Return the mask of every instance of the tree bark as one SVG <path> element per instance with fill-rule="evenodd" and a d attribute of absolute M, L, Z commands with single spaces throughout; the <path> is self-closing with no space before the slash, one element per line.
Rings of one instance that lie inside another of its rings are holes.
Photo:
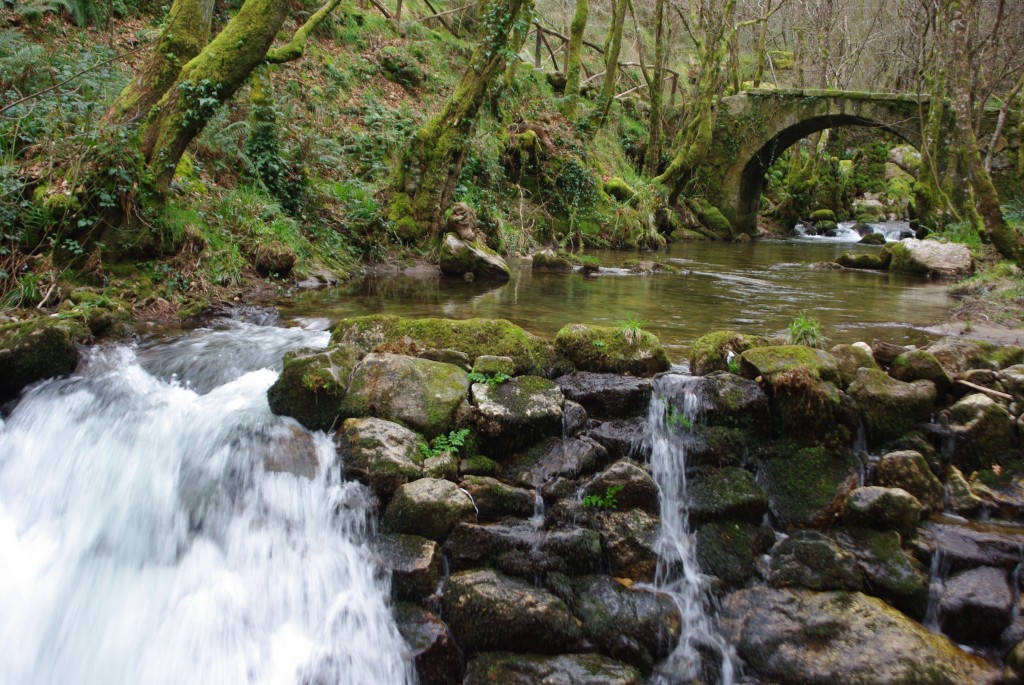
<path fill-rule="evenodd" d="M 570 26 L 570 37 L 567 50 L 566 83 L 564 93 L 566 100 L 565 114 L 570 121 L 574 120 L 577 114 L 582 62 L 582 51 L 584 35 L 589 15 L 589 0 L 576 0 L 574 16 Z"/>
<path fill-rule="evenodd" d="M 613 15 L 606 42 L 605 55 L 605 74 L 602 87 L 601 104 L 598 120 L 599 125 L 603 125 L 607 119 L 616 91 L 619 55 L 621 50 L 622 35 L 628 0 L 613 0 Z"/>
<path fill-rule="evenodd" d="M 663 134 L 662 119 L 663 115 L 664 71 L 667 49 L 665 37 L 664 4 L 666 0 L 656 0 L 655 9 L 655 46 L 653 82 L 650 89 L 650 104 L 651 104 L 648 145 L 645 154 L 645 168 L 650 176 L 656 176 L 660 166 Z"/>

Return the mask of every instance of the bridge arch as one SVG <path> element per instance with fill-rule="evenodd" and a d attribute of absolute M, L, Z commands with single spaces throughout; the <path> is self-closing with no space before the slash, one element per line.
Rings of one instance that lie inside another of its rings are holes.
<path fill-rule="evenodd" d="M 805 90 L 801 91 L 752 91 L 725 99 L 716 126 L 716 132 L 703 181 L 709 199 L 731 222 L 735 232 L 754 233 L 765 171 L 783 152 L 802 138 L 827 129 L 850 126 L 867 127 L 887 131 L 920 150 L 921 145 L 920 114 L 928 105 L 927 99 L 907 96 Z"/>

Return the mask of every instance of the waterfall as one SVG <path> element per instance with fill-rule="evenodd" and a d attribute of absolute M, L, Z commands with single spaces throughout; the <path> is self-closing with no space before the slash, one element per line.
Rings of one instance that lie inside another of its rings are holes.
<path fill-rule="evenodd" d="M 703 404 L 693 377 L 670 374 L 656 378 L 649 407 L 646 438 L 649 442 L 651 473 L 660 490 L 660 529 L 657 541 L 658 564 L 655 581 L 656 587 L 673 598 L 680 611 L 682 623 L 679 643 L 654 676 L 657 683 L 706 682 L 709 675 L 717 679 L 720 685 L 733 685 L 737 669 L 733 650 L 719 633 L 710 612 L 712 602 L 705 577 L 701 574 L 695 555 L 693 535 L 689 529 L 688 514 L 686 462 L 687 443 L 693 428 L 702 418 Z"/>
<path fill-rule="evenodd" d="M 330 440 L 271 414 L 264 394 L 278 374 L 268 366 L 289 348 L 326 345 L 325 333 L 236 324 L 228 331 L 202 331 L 167 345 L 152 345 L 140 350 L 119 346 L 91 350 L 76 375 L 31 389 L 0 426 L 0 642 L 0 681 L 8 685 L 225 684 L 412 683 L 415 677 L 388 607 L 388 578 L 380 572 L 367 543 L 373 532 L 371 500 L 363 486 L 343 481 Z M 320 463 L 314 478 L 303 478 L 263 466 L 299 458 Z"/>

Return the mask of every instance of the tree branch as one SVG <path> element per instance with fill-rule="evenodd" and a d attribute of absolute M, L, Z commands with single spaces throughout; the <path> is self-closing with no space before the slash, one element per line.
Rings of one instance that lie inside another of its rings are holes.
<path fill-rule="evenodd" d="M 330 15 L 333 10 L 340 4 L 340 0 L 329 0 L 306 21 L 295 33 L 290 42 L 286 45 L 268 50 L 266 55 L 265 62 L 273 64 L 279 64 L 292 61 L 303 56 L 308 37 L 319 24 Z"/>

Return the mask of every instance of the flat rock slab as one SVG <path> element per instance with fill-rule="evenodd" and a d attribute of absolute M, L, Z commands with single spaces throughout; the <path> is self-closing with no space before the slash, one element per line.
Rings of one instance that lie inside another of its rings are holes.
<path fill-rule="evenodd" d="M 955 243 L 942 243 L 932 240 L 920 240 L 909 238 L 891 246 L 892 259 L 889 270 L 896 272 L 924 275 L 931 277 L 953 279 L 969 275 L 973 272 L 974 263 L 967 245 Z"/>
<path fill-rule="evenodd" d="M 566 654 L 553 657 L 529 654 L 514 654 L 502 652 L 482 653 L 468 663 L 466 676 L 463 685 L 565 685 L 640 685 L 645 682 L 639 671 L 632 666 L 595 654 Z"/>
<path fill-rule="evenodd" d="M 646 412 L 651 394 L 651 383 L 649 379 L 606 373 L 577 372 L 558 377 L 555 381 L 561 389 L 565 397 L 582 405 L 590 415 L 598 417 L 619 417 L 639 414 Z"/>

